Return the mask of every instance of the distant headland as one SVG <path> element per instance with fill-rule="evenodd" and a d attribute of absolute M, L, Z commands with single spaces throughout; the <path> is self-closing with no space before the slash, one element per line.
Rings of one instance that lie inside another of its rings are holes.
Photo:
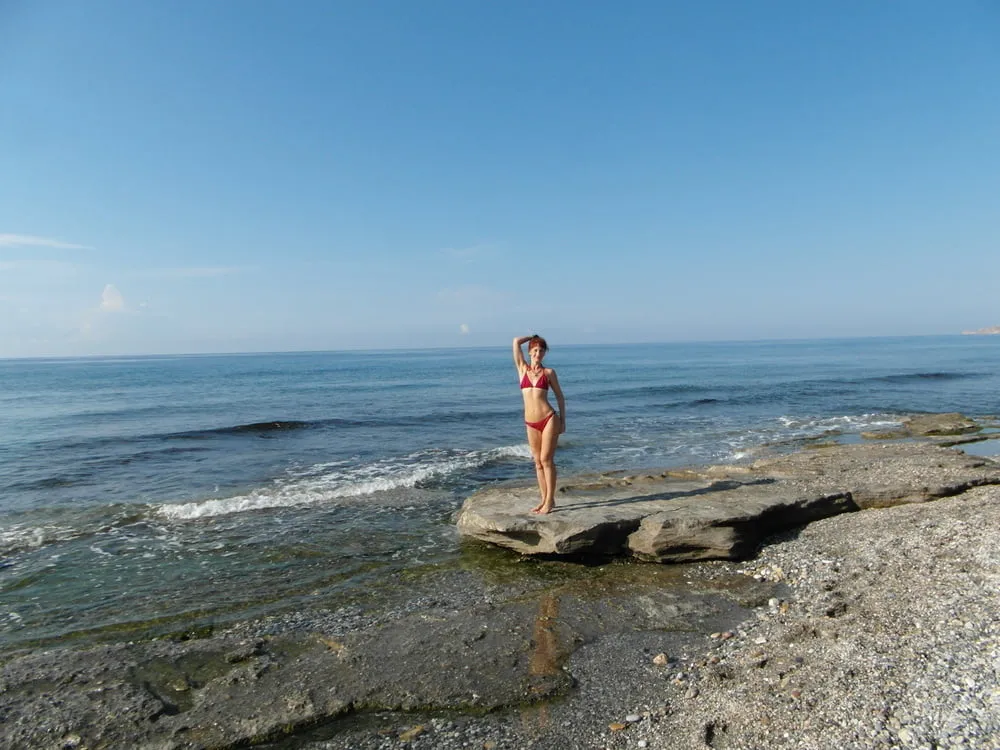
<path fill-rule="evenodd" d="M 963 331 L 962 334 L 965 335 L 1000 335 L 1000 326 L 992 326 L 973 331 Z"/>

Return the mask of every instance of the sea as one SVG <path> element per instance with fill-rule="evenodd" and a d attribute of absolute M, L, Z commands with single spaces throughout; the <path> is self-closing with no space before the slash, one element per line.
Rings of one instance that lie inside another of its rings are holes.
<path fill-rule="evenodd" d="M 409 570 L 459 562 L 470 548 L 455 532 L 454 517 L 467 495 L 497 483 L 534 480 L 510 346 L 495 348 L 0 360 L 0 650 L 92 641 L 149 637 L 261 618 L 306 607 L 337 607 L 378 600 L 379 592 Z M 747 461 L 766 451 L 795 450 L 816 441 L 858 442 L 863 432 L 889 430 L 914 413 L 958 411 L 979 418 L 1000 414 L 1000 335 L 833 340 L 554 346 L 545 363 L 556 369 L 566 397 L 568 423 L 555 458 L 561 475 Z M 989 440 L 985 452 L 1000 453 L 999 440 Z"/>

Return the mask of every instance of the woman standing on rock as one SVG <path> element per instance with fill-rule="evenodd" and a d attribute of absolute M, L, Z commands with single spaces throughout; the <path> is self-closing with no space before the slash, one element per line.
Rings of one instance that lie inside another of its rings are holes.
<path fill-rule="evenodd" d="M 536 514 L 547 514 L 553 510 L 557 475 L 554 456 L 560 434 L 565 432 L 565 403 L 555 370 L 541 366 L 548 347 L 545 340 L 539 336 L 533 335 L 513 339 L 513 356 L 520 380 L 520 387 L 524 402 L 524 414 L 529 446 L 534 461 L 541 498 L 540 503 L 530 511 Z M 548 402 L 548 392 L 550 388 L 555 392 L 559 409 L 557 413 Z M 522 347 L 527 341 L 530 363 L 525 360 Z"/>

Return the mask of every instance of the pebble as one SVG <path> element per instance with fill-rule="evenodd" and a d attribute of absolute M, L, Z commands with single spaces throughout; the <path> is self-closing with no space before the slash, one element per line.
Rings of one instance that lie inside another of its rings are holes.
<path fill-rule="evenodd" d="M 423 734 L 426 729 L 424 725 L 417 725 L 403 732 L 399 735 L 399 739 L 404 742 L 408 742 Z"/>
<path fill-rule="evenodd" d="M 832 517 L 770 540 L 753 559 L 738 564 L 744 575 L 782 581 L 782 592 L 740 625 L 724 624 L 708 638 L 691 636 L 692 653 L 671 650 L 690 671 L 679 665 L 669 672 L 648 669 L 655 648 L 637 660 L 629 674 L 647 682 L 640 685 L 604 672 L 597 684 L 580 679 L 580 691 L 521 713 L 462 717 L 448 723 L 431 720 L 410 742 L 415 750 L 497 750 L 501 748 L 703 748 L 709 720 L 715 735 L 714 746 L 732 749 L 805 750 L 820 748 L 1000 750 L 1000 693 L 993 678 L 1000 647 L 1000 622 L 995 615 L 995 594 L 1000 585 L 1000 487 L 978 487 L 953 498 Z M 404 734 L 397 728 L 387 736 L 344 733 L 334 738 L 307 742 L 301 750 L 400 750 Z M 728 576 L 738 569 L 732 562 L 703 563 L 691 568 Z M 849 607 L 835 619 L 824 614 L 838 598 Z M 570 659 L 566 671 L 580 678 L 579 665 Z M 932 529 L 920 524 L 929 518 L 938 522 Z M 624 720 L 605 723 L 610 716 L 624 716 Z M 765 658 L 760 639 L 769 644 Z"/>
<path fill-rule="evenodd" d="M 1000 692 L 992 678 L 1000 648 L 1000 621 L 995 616 L 995 593 L 1000 587 L 1000 486 L 977 487 L 952 498 L 838 516 L 813 523 L 764 546 L 756 558 L 739 566 L 746 575 L 784 583 L 788 598 L 770 597 L 762 614 L 741 625 L 738 632 L 753 644 L 770 644 L 766 660 L 757 649 L 742 649 L 742 638 L 725 643 L 724 632 L 716 632 L 708 664 L 725 664 L 724 678 L 700 681 L 698 699 L 675 703 L 666 718 L 650 727 L 665 747 L 701 746 L 710 716 L 720 747 L 784 750 L 843 747 L 907 750 L 1000 750 Z M 790 700 L 774 700 L 781 684 Z M 922 526 L 920 519 L 934 519 L 934 526 Z M 840 603 L 836 618 L 825 614 Z"/>

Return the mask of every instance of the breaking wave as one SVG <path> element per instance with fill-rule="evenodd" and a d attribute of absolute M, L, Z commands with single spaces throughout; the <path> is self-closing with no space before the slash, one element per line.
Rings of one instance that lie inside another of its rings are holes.
<path fill-rule="evenodd" d="M 156 507 L 156 514 L 171 520 L 188 520 L 271 508 L 316 505 L 340 499 L 366 496 L 400 489 L 425 487 L 491 464 L 518 458 L 531 458 L 526 444 L 520 444 L 479 451 L 429 450 L 358 466 L 346 461 L 318 464 L 275 481 L 272 485 L 233 497 L 181 503 L 162 504 Z"/>

